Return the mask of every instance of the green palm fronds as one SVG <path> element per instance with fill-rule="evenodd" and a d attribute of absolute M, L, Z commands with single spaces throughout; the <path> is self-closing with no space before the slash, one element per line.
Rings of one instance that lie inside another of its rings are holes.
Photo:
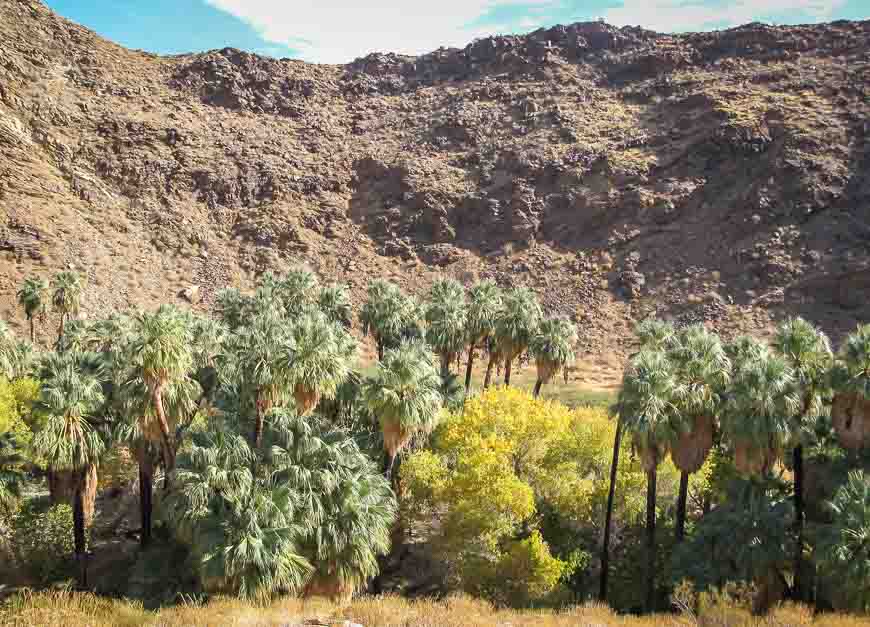
<path fill-rule="evenodd" d="M 426 340 L 435 351 L 442 357 L 442 369 L 447 370 L 452 359 L 464 350 L 466 341 L 468 308 L 464 289 L 460 283 L 451 279 L 440 279 L 433 285 L 427 300 L 425 310 L 425 319 L 427 323 Z"/>
<path fill-rule="evenodd" d="M 506 292 L 503 299 L 503 308 L 496 322 L 495 337 L 501 354 L 510 362 L 527 349 L 536 331 L 542 316 L 542 309 L 535 293 L 529 288 L 519 287 Z"/>
<path fill-rule="evenodd" d="M 352 325 L 352 309 L 350 297 L 347 287 L 340 284 L 332 283 L 321 288 L 317 298 L 317 306 L 331 321 L 336 322 L 347 328 Z"/>
<path fill-rule="evenodd" d="M 548 383 L 560 370 L 564 369 L 575 360 L 574 346 L 578 338 L 576 326 L 565 318 L 548 318 L 541 322 L 530 344 L 530 351 L 536 361 L 538 372 L 538 379 L 543 383 Z"/>

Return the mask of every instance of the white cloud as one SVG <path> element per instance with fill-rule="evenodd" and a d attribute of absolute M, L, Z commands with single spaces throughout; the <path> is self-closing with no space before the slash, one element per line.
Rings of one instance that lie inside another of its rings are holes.
<path fill-rule="evenodd" d="M 372 0 L 206 0 L 204 1 L 249 23 L 269 42 L 285 45 L 299 51 L 302 58 L 309 61 L 328 63 L 345 63 L 371 52 L 392 52 L 416 55 L 432 51 L 442 46 L 463 47 L 476 37 L 502 32 L 528 31 L 566 19 L 572 12 L 568 7 L 573 5 L 579 20 L 601 18 L 616 25 L 638 25 L 664 32 L 701 30 L 741 24 L 774 16 L 789 21 L 816 21 L 830 18 L 833 12 L 845 4 L 846 0 L 622 0 L 621 6 L 606 9 L 601 15 L 590 15 L 583 7 L 585 0 Z M 494 9 L 507 9 L 498 12 L 502 20 L 498 25 L 470 27 Z"/>
<path fill-rule="evenodd" d="M 624 0 L 622 6 L 609 9 L 603 14 L 604 20 L 615 25 L 640 25 L 648 29 L 666 32 L 701 30 L 724 26 L 735 26 L 773 16 L 792 17 L 787 21 L 820 20 L 828 19 L 846 0 L 729 0 L 724 4 L 716 4 L 702 0 Z"/>
<path fill-rule="evenodd" d="M 540 8 L 559 6 L 561 0 L 437 0 L 433 1 L 381 0 L 370 2 L 362 0 L 205 0 L 210 4 L 251 24 L 267 41 L 284 44 L 299 51 L 305 60 L 328 63 L 345 63 L 371 52 L 384 51 L 408 54 L 419 54 L 432 51 L 442 46 L 465 47 L 474 37 L 489 33 L 493 28 L 475 29 L 467 27 L 494 8 L 515 4 Z"/>

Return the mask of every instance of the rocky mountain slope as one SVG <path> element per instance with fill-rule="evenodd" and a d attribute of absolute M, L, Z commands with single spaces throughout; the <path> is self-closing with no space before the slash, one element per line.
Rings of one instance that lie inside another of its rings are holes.
<path fill-rule="evenodd" d="M 582 352 L 596 364 L 585 372 L 589 383 L 605 383 L 622 361 L 633 321 L 654 312 L 683 321 L 708 320 L 725 333 L 764 332 L 780 315 L 801 314 L 821 324 L 836 339 L 870 315 L 870 21 L 778 28 L 755 23 L 727 31 L 673 36 L 593 22 L 559 26 L 522 36 L 492 37 L 415 58 L 377 53 L 340 67 L 266 58 L 231 49 L 169 58 L 127 50 L 55 15 L 38 0 L 0 0 L 0 316 L 21 321 L 14 309 L 14 292 L 23 276 L 74 266 L 90 276 L 87 311 L 172 300 L 187 286 L 199 285 L 204 307 L 223 285 L 249 285 L 257 273 L 305 262 L 327 279 L 348 282 L 359 297 L 372 276 L 391 278 L 418 292 L 441 272 L 466 280 L 486 277 L 536 287 L 550 310 L 573 315 L 582 330 Z"/>

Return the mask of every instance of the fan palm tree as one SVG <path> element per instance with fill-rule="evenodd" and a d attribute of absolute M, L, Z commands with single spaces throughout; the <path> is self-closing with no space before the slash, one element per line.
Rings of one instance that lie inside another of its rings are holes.
<path fill-rule="evenodd" d="M 836 393 L 831 410 L 832 423 L 841 445 L 848 450 L 858 451 L 870 444 L 870 324 L 859 326 L 843 343 L 831 372 L 831 383 Z"/>
<path fill-rule="evenodd" d="M 537 379 L 534 390 L 534 396 L 538 397 L 543 385 L 550 382 L 560 371 L 565 371 L 565 377 L 567 382 L 567 365 L 575 360 L 574 347 L 578 337 L 575 325 L 565 318 L 551 318 L 543 321 L 539 326 L 537 331 L 530 344 L 530 352 L 535 357 L 537 372 Z"/>
<path fill-rule="evenodd" d="M 672 342 L 668 354 L 675 367 L 678 387 L 675 403 L 678 409 L 675 417 L 677 425 L 676 439 L 670 445 L 672 460 L 681 473 L 676 516 L 676 538 L 679 543 L 684 538 L 689 476 L 703 466 L 714 443 L 714 431 L 722 403 L 721 393 L 730 380 L 731 365 L 721 340 L 702 325 L 694 325 L 679 332 Z"/>
<path fill-rule="evenodd" d="M 792 425 L 795 523 L 796 550 L 794 568 L 794 589 L 798 600 L 804 600 L 803 569 L 804 478 L 803 447 L 806 433 L 810 431 L 816 418 L 823 414 L 827 394 L 828 373 L 834 357 L 826 335 L 801 318 L 792 318 L 781 324 L 778 328 L 773 345 L 775 349 L 786 361 L 794 372 L 801 397 L 799 412 L 793 416 Z"/>
<path fill-rule="evenodd" d="M 468 344 L 468 359 L 466 367 L 465 388 L 466 395 L 470 392 L 475 353 L 477 349 L 487 347 L 494 336 L 496 321 L 502 306 L 502 292 L 495 282 L 487 280 L 474 285 L 469 291 L 468 308 L 466 327 L 466 340 Z M 490 377 L 495 358 L 491 352 L 484 387 L 488 387 Z"/>
<path fill-rule="evenodd" d="M 134 317 L 133 335 L 130 347 L 130 357 L 135 374 L 147 388 L 155 421 L 160 436 L 164 467 L 167 475 L 173 470 L 175 458 L 175 440 L 166 411 L 166 393 L 188 377 L 193 368 L 192 335 L 186 319 L 175 306 L 163 305 L 154 313 L 142 312 Z"/>
<path fill-rule="evenodd" d="M 259 446 L 266 414 L 274 407 L 282 404 L 286 398 L 288 385 L 287 370 L 293 359 L 293 343 L 290 334 L 290 324 L 277 312 L 271 309 L 264 309 L 256 314 L 229 339 L 227 347 L 227 358 L 223 365 L 222 379 L 229 387 L 235 387 L 241 403 L 250 401 L 253 406 L 254 422 L 251 440 L 255 448 Z"/>
<path fill-rule="evenodd" d="M 340 325 L 329 320 L 325 314 L 315 309 L 309 309 L 291 326 L 290 335 L 292 349 L 290 360 L 286 365 L 286 379 L 288 386 L 292 386 L 292 393 L 296 403 L 296 408 L 300 415 L 307 415 L 316 407 L 321 398 L 333 399 L 338 388 L 349 376 L 356 351 L 356 343 L 352 336 Z"/>
<path fill-rule="evenodd" d="M 816 550 L 821 567 L 838 583 L 838 592 L 845 602 L 846 608 L 863 613 L 870 611 L 870 517 L 870 481 L 861 469 L 849 473 L 846 481 L 828 505 L 834 521 L 831 525 L 824 527 Z"/>
<path fill-rule="evenodd" d="M 305 267 L 297 267 L 292 269 L 276 283 L 276 293 L 283 303 L 287 312 L 296 316 L 309 306 L 317 304 L 319 288 L 317 276 L 309 269 Z"/>
<path fill-rule="evenodd" d="M 366 382 L 364 389 L 364 399 L 369 410 L 378 420 L 381 426 L 385 450 L 385 475 L 392 480 L 396 456 L 415 435 L 429 433 L 437 423 L 442 405 L 442 399 L 439 389 L 441 380 L 431 354 L 424 344 L 417 342 L 407 342 L 386 352 L 383 361 L 379 363 L 376 374 Z"/>
<path fill-rule="evenodd" d="M 755 476 L 764 476 L 780 456 L 785 445 L 792 440 L 792 417 L 800 411 L 800 400 L 795 373 L 786 361 L 762 345 L 753 346 L 746 343 L 744 354 L 750 358 L 735 362 L 729 396 L 724 407 L 722 424 L 724 433 L 733 446 L 735 468 L 744 475 Z"/>
<path fill-rule="evenodd" d="M 44 360 L 41 375 L 41 389 L 38 405 L 48 418 L 42 429 L 34 437 L 34 448 L 41 457 L 47 460 L 51 468 L 72 473 L 73 477 L 73 501 L 75 557 L 80 567 L 80 585 L 87 586 L 86 548 L 85 491 L 87 476 L 92 472 L 105 448 L 104 442 L 91 420 L 103 405 L 104 399 L 100 374 L 82 366 L 80 355 L 71 354 L 61 355 L 54 354 Z"/>
<path fill-rule="evenodd" d="M 433 286 L 429 294 L 425 310 L 425 319 L 428 325 L 426 332 L 426 340 L 440 357 L 442 379 L 450 375 L 450 365 L 465 347 L 468 310 L 464 287 L 458 282 L 451 279 L 439 279 Z"/>
<path fill-rule="evenodd" d="M 63 271 L 56 274 L 51 281 L 52 299 L 52 307 L 60 316 L 60 322 L 58 332 L 58 343 L 64 334 L 65 325 L 70 316 L 75 316 L 79 313 L 81 297 L 85 287 L 85 280 L 78 274 L 72 271 Z"/>
<path fill-rule="evenodd" d="M 0 319 L 0 377 L 5 378 L 11 381 L 27 375 L 34 363 L 36 355 L 32 344 L 24 341 L 18 341 L 6 324 Z"/>
<path fill-rule="evenodd" d="M 332 321 L 340 324 L 348 329 L 352 326 L 352 308 L 350 296 L 347 287 L 343 285 L 333 283 L 322 287 L 318 295 L 317 302 L 318 308 Z"/>
<path fill-rule="evenodd" d="M 631 361 L 625 374 L 619 400 L 624 428 L 630 433 L 647 475 L 646 530 L 647 534 L 646 609 L 651 613 L 655 608 L 655 578 L 656 574 L 655 551 L 657 469 L 667 453 L 669 444 L 675 440 L 675 419 L 678 409 L 675 403 L 678 392 L 678 382 L 674 367 L 663 350 L 642 349 Z"/>
<path fill-rule="evenodd" d="M 21 489 L 24 483 L 25 474 L 23 470 L 24 460 L 14 434 L 8 432 L 0 434 L 0 510 L 7 512 L 11 511 L 14 505 L 21 498 Z"/>
<path fill-rule="evenodd" d="M 609 569 L 609 555 L 611 528 L 620 449 L 622 445 L 622 439 L 624 427 L 622 403 L 618 403 L 610 409 L 610 413 L 616 417 L 617 422 L 615 431 L 610 472 L 603 538 L 601 550 L 601 569 L 599 587 L 599 599 L 602 603 L 607 601 Z M 634 331 L 640 345 L 640 350 L 646 349 L 653 351 L 666 349 L 672 344 L 676 334 L 676 329 L 670 323 L 649 317 L 637 325 Z M 634 359 L 638 353 L 632 354 L 630 359 Z"/>
<path fill-rule="evenodd" d="M 403 293 L 397 285 L 383 280 L 376 280 L 369 284 L 367 292 L 367 299 L 360 314 L 363 335 L 371 334 L 376 342 L 379 361 L 383 359 L 385 350 L 397 346 L 408 336 L 411 329 L 417 323 L 418 313 L 418 308 L 415 302 Z"/>
<path fill-rule="evenodd" d="M 499 353 L 505 359 L 505 385 L 510 385 L 511 369 L 511 362 L 527 350 L 542 316 L 542 309 L 534 292 L 528 288 L 520 287 L 509 291 L 504 295 L 503 308 L 496 322 L 495 337 Z"/>
<path fill-rule="evenodd" d="M 38 317 L 41 321 L 45 319 L 47 308 L 47 300 L 48 282 L 44 279 L 36 277 L 28 277 L 22 285 L 21 289 L 17 292 L 18 302 L 22 307 L 29 323 L 30 331 L 30 341 L 35 343 L 35 321 Z"/>

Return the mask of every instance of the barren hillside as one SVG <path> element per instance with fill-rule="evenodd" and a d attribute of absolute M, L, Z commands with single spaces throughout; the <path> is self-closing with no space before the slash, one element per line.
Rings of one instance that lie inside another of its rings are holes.
<path fill-rule="evenodd" d="M 820 324 L 836 339 L 870 316 L 870 21 L 782 28 L 753 24 L 727 31 L 674 36 L 592 22 L 560 26 L 523 36 L 493 37 L 416 58 L 377 53 L 340 67 L 266 58 L 231 49 L 168 58 L 127 50 L 53 14 L 38 0 L 0 0 L 0 317 L 22 321 L 14 308 L 15 291 L 23 276 L 73 266 L 90 277 L 87 311 L 173 300 L 186 286 L 199 285 L 206 306 L 216 290 L 228 284 L 246 286 L 263 270 L 305 262 L 327 279 L 348 282 L 359 297 L 372 276 L 388 277 L 420 292 L 437 273 L 535 286 L 549 307 L 576 317 L 584 354 L 597 357 L 602 382 L 624 356 L 632 322 L 653 312 L 683 321 L 708 320 L 726 333 L 763 331 L 781 315 L 801 314 Z"/>

